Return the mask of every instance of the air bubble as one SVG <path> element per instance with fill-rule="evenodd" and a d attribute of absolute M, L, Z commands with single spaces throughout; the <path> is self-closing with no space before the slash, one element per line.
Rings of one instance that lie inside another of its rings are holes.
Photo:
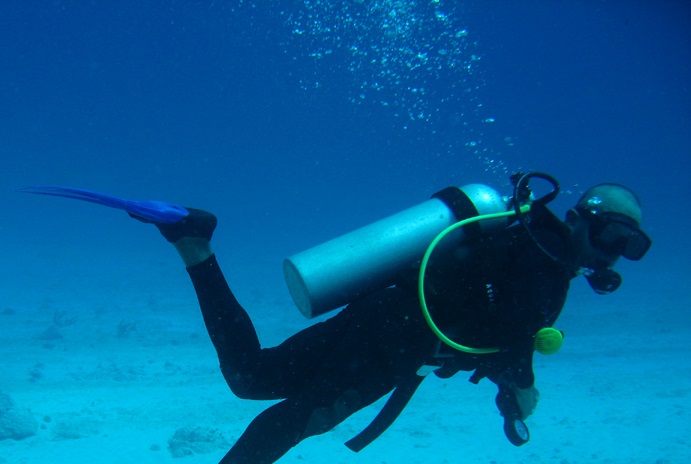
<path fill-rule="evenodd" d="M 444 117 L 442 109 L 454 107 L 454 111 L 471 105 L 475 91 L 479 86 L 475 77 L 475 62 L 481 58 L 474 51 L 475 43 L 467 41 L 468 30 L 460 24 L 461 20 L 460 8 L 454 3 L 445 3 L 442 11 L 440 1 L 421 2 L 414 0 L 375 0 L 347 2 L 335 2 L 328 0 L 303 0 L 298 8 L 286 18 L 287 31 L 286 42 L 281 44 L 290 53 L 295 53 L 294 60 L 298 68 L 294 73 L 307 89 L 314 88 L 306 82 L 319 76 L 326 86 L 327 79 L 347 72 L 352 85 L 343 89 L 349 93 L 344 98 L 363 104 L 372 103 L 390 107 L 393 114 L 419 121 L 431 121 L 433 116 Z M 339 51 L 338 61 L 331 58 Z M 377 79 L 378 85 L 368 84 Z"/>

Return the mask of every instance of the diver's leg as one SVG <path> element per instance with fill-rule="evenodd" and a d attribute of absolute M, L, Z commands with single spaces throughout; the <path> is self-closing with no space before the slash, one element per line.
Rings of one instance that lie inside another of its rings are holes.
<path fill-rule="evenodd" d="M 208 259 L 213 253 L 211 246 L 210 241 L 204 238 L 194 237 L 183 237 L 173 243 L 173 244 L 184 263 L 187 268 L 194 266 Z"/>
<path fill-rule="evenodd" d="M 357 411 L 371 404 L 394 388 L 397 378 L 379 361 L 370 362 L 365 358 L 357 359 L 361 353 L 352 354 L 351 347 L 343 343 L 335 354 L 324 362 L 319 373 L 312 383 L 296 396 L 282 401 L 268 408 L 254 419 L 219 464 L 264 464 L 273 463 L 304 439 L 327 432 Z"/>
<path fill-rule="evenodd" d="M 264 411 L 255 418 L 242 435 L 218 464 L 266 464 L 273 463 L 301 441 L 301 433 L 304 429 L 311 413 L 309 409 L 301 406 L 292 400 L 283 400 Z"/>
<path fill-rule="evenodd" d="M 330 320 L 315 325 L 294 335 L 277 347 L 262 349 L 253 325 L 247 313 L 234 296 L 227 283 L 212 251 L 210 240 L 216 225 L 216 217 L 204 211 L 188 208 L 190 216 L 175 224 L 155 224 L 167 240 L 174 245 L 186 266 L 196 292 L 204 321 L 211 340 L 217 352 L 222 373 L 232 391 L 241 398 L 254 399 L 278 399 L 294 395 L 304 387 L 319 366 L 321 359 L 345 332 L 349 317 L 340 314 Z"/>
<path fill-rule="evenodd" d="M 270 348 L 261 348 L 256 332 L 250 319 L 231 291 L 216 260 L 215 254 L 204 261 L 187 269 L 195 289 L 207 330 L 219 356 L 221 370 L 229 386 L 238 397 L 249 399 L 276 399 L 294 396 L 309 383 L 325 359 L 348 331 L 351 319 L 349 313 L 343 312 L 328 320 L 309 327 L 290 337 L 278 346 Z"/>
<path fill-rule="evenodd" d="M 426 354 L 436 344 L 434 335 L 417 331 L 426 329 L 421 317 L 410 317 L 411 312 L 418 312 L 417 301 L 397 290 L 384 290 L 352 305 L 342 313 L 349 313 L 347 330 L 321 359 L 315 374 L 301 390 L 287 399 L 270 407 L 255 418 L 221 462 L 223 464 L 256 464 L 273 463 L 301 441 L 309 437 L 327 432 L 357 411 L 369 405 L 395 388 L 398 383 L 416 373 Z"/>
<path fill-rule="evenodd" d="M 360 384 L 360 390 L 353 389 L 346 385 L 338 384 L 330 380 L 327 385 L 321 384 L 306 389 L 297 397 L 284 400 L 266 409 L 254 419 L 219 464 L 264 464 L 273 463 L 306 438 L 327 432 L 357 411 L 369 405 L 383 396 L 393 388 L 392 379 L 385 379 L 373 372 L 373 377 Z"/>
<path fill-rule="evenodd" d="M 259 384 L 255 372 L 271 368 L 271 366 L 263 366 L 261 362 L 261 347 L 254 327 L 247 313 L 237 300 L 231 291 L 216 260 L 215 255 L 211 255 L 202 262 L 187 268 L 197 295 L 203 318 L 210 338 L 218 354 L 221 372 L 231 389 L 238 397 L 252 399 L 268 399 L 263 392 L 271 391 L 271 386 Z"/>
<path fill-rule="evenodd" d="M 217 224 L 215 216 L 208 212 L 187 207 L 190 214 L 177 223 L 171 224 L 154 223 L 166 239 L 173 244 L 185 264 L 195 289 L 204 321 L 209 335 L 218 355 L 221 370 L 229 386 L 239 397 L 254 398 L 252 376 L 252 372 L 257 368 L 260 355 L 260 344 L 254 327 L 247 313 L 232 293 L 219 267 L 211 247 L 210 241 Z M 137 219 L 146 222 L 150 221 L 133 216 Z M 266 385 L 261 389 L 266 390 Z"/>

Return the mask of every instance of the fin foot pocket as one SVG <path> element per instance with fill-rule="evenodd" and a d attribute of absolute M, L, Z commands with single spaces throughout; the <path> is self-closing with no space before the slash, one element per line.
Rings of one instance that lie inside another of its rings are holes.
<path fill-rule="evenodd" d="M 217 224 L 217 219 L 213 214 L 203 210 L 191 208 L 184 208 L 190 213 L 175 223 L 161 223 L 156 221 L 152 221 L 138 216 L 135 214 L 127 213 L 132 217 L 142 222 L 148 223 L 152 223 L 156 226 L 167 241 L 173 243 L 184 237 L 203 238 L 210 241 Z"/>

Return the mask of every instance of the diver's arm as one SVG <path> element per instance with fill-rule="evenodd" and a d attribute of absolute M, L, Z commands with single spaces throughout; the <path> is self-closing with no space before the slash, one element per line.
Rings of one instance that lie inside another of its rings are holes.
<path fill-rule="evenodd" d="M 559 264 L 548 259 L 542 254 L 525 250 L 515 261 L 512 269 L 509 288 L 511 304 L 506 306 L 499 327 L 500 339 L 505 342 L 504 352 L 499 355 L 500 361 L 499 368 L 495 370 L 492 380 L 502 389 L 512 392 L 529 407 L 521 408 L 524 413 L 531 413 L 537 401 L 537 397 L 533 367 L 533 357 L 535 349 L 535 336 L 540 329 L 552 325 L 556 320 L 565 302 L 569 284 L 569 276 Z"/>

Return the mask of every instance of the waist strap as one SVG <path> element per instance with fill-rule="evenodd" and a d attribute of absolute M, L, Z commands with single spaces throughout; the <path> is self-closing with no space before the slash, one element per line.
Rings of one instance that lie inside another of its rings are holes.
<path fill-rule="evenodd" d="M 425 377 L 417 375 L 413 375 L 405 380 L 396 387 L 384 406 L 378 414 L 366 428 L 356 436 L 345 443 L 348 448 L 355 452 L 359 452 L 381 435 L 397 418 L 403 410 Z"/>

